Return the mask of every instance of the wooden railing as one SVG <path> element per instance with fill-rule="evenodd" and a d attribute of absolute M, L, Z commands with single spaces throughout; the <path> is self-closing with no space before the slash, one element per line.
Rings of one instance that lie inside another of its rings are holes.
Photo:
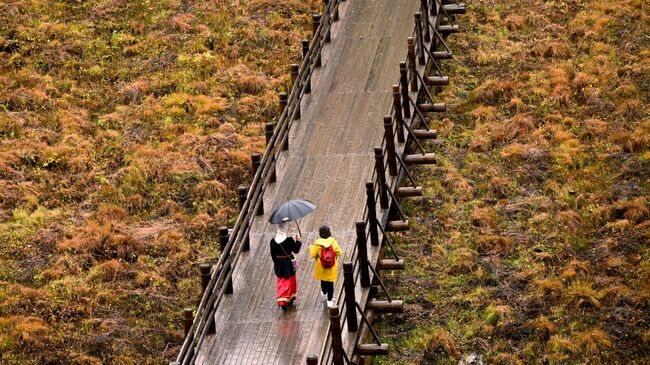
<path fill-rule="evenodd" d="M 415 14 L 415 27 L 407 42 L 408 48 L 405 61 L 400 63 L 400 76 L 393 90 L 393 102 L 384 120 L 385 133 L 380 145 L 375 151 L 376 162 L 370 181 L 366 182 L 367 202 L 362 219 L 356 223 L 357 233 L 357 242 L 344 265 L 344 280 L 348 282 L 337 293 L 338 306 L 330 309 L 330 324 L 327 332 L 328 336 L 320 352 L 320 364 L 352 364 L 359 355 L 354 353 L 366 333 L 370 333 L 377 345 L 374 349 L 378 355 L 388 348 L 381 344 L 364 311 L 372 281 L 377 280 L 389 302 L 393 301 L 380 279 L 377 268 L 368 257 L 367 242 L 376 247 L 377 260 L 382 246 L 386 243 L 396 263 L 401 261 L 386 231 L 391 206 L 397 211 L 403 222 L 405 218 L 395 192 L 405 176 L 415 186 L 415 181 L 404 161 L 404 154 L 415 147 L 423 157 L 427 154 L 413 131 L 417 127 L 429 130 L 428 124 L 418 106 L 418 98 L 421 94 L 431 105 L 436 104 L 424 78 L 427 72 L 432 72 L 437 76 L 443 76 L 439 60 L 451 58 L 451 52 L 440 30 L 450 33 L 458 30 L 453 21 L 454 15 L 447 11 L 447 7 L 457 13 L 464 12 L 464 5 L 444 0 L 422 0 L 419 12 Z M 355 349 L 345 349 L 342 343 L 341 332 L 344 328 L 355 333 Z M 362 298 L 354 298 L 357 284 L 364 288 Z M 359 319 L 365 324 L 365 332 L 360 330 Z M 444 82 L 444 77 L 431 82 Z M 401 150 L 396 150 L 396 143 L 400 145 Z"/>
<path fill-rule="evenodd" d="M 291 68 L 293 84 L 290 94 L 282 96 L 280 103 L 282 111 L 279 120 L 267 136 L 267 147 L 260 161 L 253 161 L 256 171 L 248 191 L 240 190 L 240 212 L 232 230 L 222 230 L 221 241 L 221 254 L 217 263 L 212 266 L 209 278 L 205 269 L 202 275 L 203 294 L 190 327 L 191 316 L 185 316 L 186 336 L 177 359 L 171 364 L 193 364 L 207 335 L 215 331 L 215 312 L 225 294 L 232 291 L 232 274 L 236 267 L 243 252 L 249 249 L 248 238 L 253 218 L 259 214 L 263 214 L 263 196 L 266 186 L 275 180 L 275 165 L 280 153 L 288 148 L 289 134 L 293 121 L 300 117 L 300 105 L 303 95 L 311 92 L 311 76 L 315 69 L 321 65 L 321 52 L 325 43 L 330 41 L 330 34 L 332 23 L 338 20 L 340 2 L 346 0 L 325 0 L 322 15 L 313 14 L 313 36 L 311 42 L 303 42 L 303 61 L 296 73 L 295 67 Z"/>

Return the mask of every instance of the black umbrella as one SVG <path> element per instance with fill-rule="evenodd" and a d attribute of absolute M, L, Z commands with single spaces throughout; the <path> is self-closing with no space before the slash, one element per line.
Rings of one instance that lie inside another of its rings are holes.
<path fill-rule="evenodd" d="M 313 212 L 317 205 L 307 200 L 299 199 L 295 199 L 293 200 L 289 200 L 281 205 L 273 211 L 270 217 L 269 222 L 273 224 L 278 224 L 282 223 L 284 218 L 288 218 L 290 222 L 291 221 L 296 221 L 296 224 L 301 235 L 300 229 L 296 220 L 303 217 L 312 212 Z"/>

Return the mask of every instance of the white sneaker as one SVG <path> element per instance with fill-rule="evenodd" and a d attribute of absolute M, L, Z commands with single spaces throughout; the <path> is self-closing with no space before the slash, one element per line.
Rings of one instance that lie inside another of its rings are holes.
<path fill-rule="evenodd" d="M 327 305 L 328 307 L 332 307 L 336 306 L 336 302 L 334 298 L 330 301 L 327 301 Z"/>
<path fill-rule="evenodd" d="M 327 301 L 327 296 L 326 294 L 321 292 L 321 297 L 322 301 Z"/>

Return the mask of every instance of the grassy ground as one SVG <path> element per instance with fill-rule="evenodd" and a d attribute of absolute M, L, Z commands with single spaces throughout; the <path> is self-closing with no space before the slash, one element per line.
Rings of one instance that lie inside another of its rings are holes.
<path fill-rule="evenodd" d="M 182 340 L 179 311 L 185 306 L 195 307 L 199 294 L 198 264 L 219 257 L 214 233 L 220 225 L 232 224 L 237 215 L 235 187 L 250 180 L 248 153 L 264 148 L 263 124 L 277 118 L 277 92 L 287 88 L 289 63 L 300 61 L 300 41 L 311 29 L 309 13 L 321 2 L 292 0 L 181 1 L 177 0 L 21 1 L 1 0 L 0 5 L 0 271 L 0 364 L 161 364 L 174 357 Z"/>
<path fill-rule="evenodd" d="M 475 362 L 513 364 L 650 364 L 650 3 L 642 0 L 594 1 L 479 0 L 468 2 L 468 14 L 458 17 L 465 31 L 451 37 L 456 58 L 446 66 L 453 83 L 441 97 L 452 105 L 445 119 L 433 122 L 443 142 L 432 149 L 440 154 L 437 166 L 416 169 L 426 195 L 405 204 L 413 225 L 409 236 L 396 236 L 400 253 L 407 259 L 407 270 L 387 277 L 394 295 L 408 301 L 404 315 L 384 315 L 380 331 L 395 350 L 379 363 L 457 364 L 460 359 L 476 354 Z"/>

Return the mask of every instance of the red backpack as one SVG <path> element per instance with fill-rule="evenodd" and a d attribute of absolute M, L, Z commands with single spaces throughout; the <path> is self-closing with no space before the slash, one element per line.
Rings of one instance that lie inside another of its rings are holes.
<path fill-rule="evenodd" d="M 325 268 L 329 268 L 334 266 L 336 261 L 336 254 L 332 246 L 333 245 L 331 245 L 327 247 L 322 249 L 320 257 L 320 262 L 322 267 Z"/>

